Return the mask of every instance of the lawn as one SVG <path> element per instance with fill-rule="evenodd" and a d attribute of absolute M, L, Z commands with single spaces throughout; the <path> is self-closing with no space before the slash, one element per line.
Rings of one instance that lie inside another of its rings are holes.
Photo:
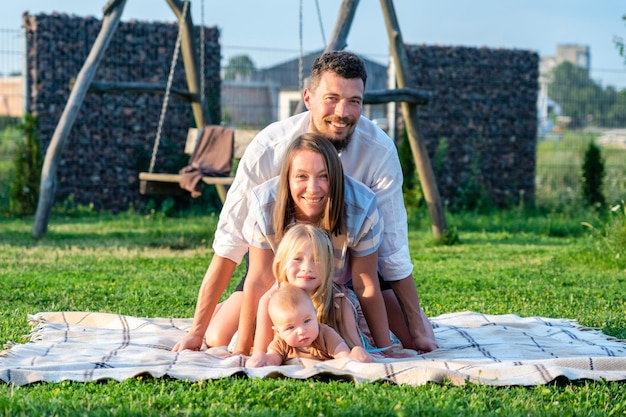
<path fill-rule="evenodd" d="M 457 229 L 462 243 L 452 246 L 435 245 L 425 220 L 412 223 L 410 242 L 422 303 L 429 316 L 468 310 L 488 313 L 571 318 L 618 338 L 626 339 L 626 308 L 624 288 L 626 277 L 626 211 L 621 207 L 612 213 L 542 214 L 524 210 L 492 213 L 488 215 L 448 215 L 448 224 Z M 200 282 L 211 257 L 210 245 L 217 217 L 196 215 L 174 218 L 128 213 L 116 216 L 103 214 L 69 218 L 57 214 L 50 219 L 49 231 L 41 241 L 31 239 L 32 220 L 0 219 L 0 342 L 24 342 L 29 329 L 26 315 L 42 311 L 98 311 L 148 317 L 192 317 Z M 583 381 L 542 386 L 498 388 L 471 384 L 459 387 L 446 383 L 413 387 L 378 383 L 354 384 L 350 382 L 231 378 L 196 383 L 140 377 L 122 382 L 39 384 L 22 387 L 0 384 L 0 412 L 4 415 L 299 415 L 392 416 L 427 415 L 473 416 L 494 415 L 550 415 L 559 416 L 626 415 L 626 384 Z"/>

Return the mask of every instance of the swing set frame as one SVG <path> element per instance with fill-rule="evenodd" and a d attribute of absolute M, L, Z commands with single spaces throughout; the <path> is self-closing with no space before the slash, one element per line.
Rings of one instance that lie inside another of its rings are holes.
<path fill-rule="evenodd" d="M 417 107 L 428 102 L 429 93 L 407 87 L 410 73 L 409 62 L 392 0 L 380 0 L 390 45 L 390 50 L 396 71 L 396 89 L 366 93 L 364 99 L 365 104 L 374 104 L 392 102 L 400 102 L 411 149 L 431 220 L 431 227 L 435 240 L 448 238 L 448 229 L 441 200 L 430 161 L 419 131 Z M 33 236 L 38 239 L 45 234 L 55 194 L 57 166 L 68 135 L 86 94 L 93 82 L 94 75 L 120 20 L 126 0 L 110 0 L 103 9 L 104 16 L 100 31 L 89 54 L 80 71 L 47 150 L 43 164 L 39 199 L 33 229 Z M 191 13 L 183 11 L 189 0 L 165 0 L 178 18 L 181 51 L 189 91 L 179 93 L 189 97 L 196 126 L 201 129 L 207 126 L 208 118 L 203 103 L 198 60 L 195 51 Z M 358 0 L 343 0 L 333 33 L 324 51 L 343 50 L 347 45 L 346 41 L 358 4 Z M 130 83 L 123 88 L 127 92 L 141 90 L 145 91 L 146 86 L 138 86 Z M 233 182 L 231 177 L 211 177 L 225 186 Z M 304 105 L 301 99 L 299 109 Z"/>

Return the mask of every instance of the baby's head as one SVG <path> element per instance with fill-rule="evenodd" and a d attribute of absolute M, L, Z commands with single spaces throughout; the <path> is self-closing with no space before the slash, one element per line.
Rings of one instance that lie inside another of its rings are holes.
<path fill-rule="evenodd" d="M 289 346 L 296 347 L 309 347 L 319 335 L 319 326 L 316 311 L 310 298 L 306 291 L 293 285 L 287 284 L 281 284 L 277 290 L 270 296 L 268 307 L 268 313 L 273 324 L 273 328 L 278 334 Z"/>

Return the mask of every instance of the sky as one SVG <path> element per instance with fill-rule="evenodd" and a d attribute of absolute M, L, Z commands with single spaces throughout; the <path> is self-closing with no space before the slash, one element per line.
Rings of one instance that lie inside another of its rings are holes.
<path fill-rule="evenodd" d="M 613 0 L 393 0 L 404 43 L 416 45 L 462 46 L 534 50 L 542 57 L 555 55 L 557 44 L 578 44 L 590 47 L 592 78 L 604 87 L 611 85 L 619 89 L 626 88 L 626 64 L 614 45 L 615 35 L 626 39 L 626 23 L 622 18 L 626 13 L 626 0 Z M 234 47 L 276 48 L 298 52 L 300 47 L 300 21 L 302 21 L 302 48 L 305 53 L 324 49 L 324 40 L 331 37 L 341 4 L 339 0 L 193 0 L 191 4 L 192 18 L 195 24 L 203 23 L 207 26 L 216 26 L 220 29 L 222 50 Z M 375 0 L 360 0 L 349 35 L 347 49 L 382 62 L 388 54 L 389 44 L 380 3 Z M 92 16 L 102 20 L 102 10 L 107 0 L 23 0 L 4 3 L 0 15 L 0 29 L 20 28 L 22 15 L 26 10 L 31 14 L 56 12 L 80 16 Z M 175 17 L 165 0 L 126 0 L 122 20 L 163 21 L 173 22 Z M 254 62 L 260 67 L 271 64 Z"/>

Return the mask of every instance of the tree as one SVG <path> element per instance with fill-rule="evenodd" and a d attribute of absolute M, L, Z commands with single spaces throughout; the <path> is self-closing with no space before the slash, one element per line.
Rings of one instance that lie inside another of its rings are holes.
<path fill-rule="evenodd" d="M 230 58 L 226 67 L 224 76 L 224 80 L 249 80 L 252 74 L 255 70 L 255 65 L 251 59 L 248 55 L 237 55 Z"/>
<path fill-rule="evenodd" d="M 614 39 L 614 43 L 619 53 L 624 59 L 624 62 L 626 66 L 626 56 L 625 43 L 623 38 L 615 35 Z M 626 23 L 626 15 L 625 15 L 621 17 Z"/>
<path fill-rule="evenodd" d="M 593 106 L 601 100 L 602 91 L 601 87 L 591 80 L 586 69 L 576 66 L 569 62 L 563 62 L 552 70 L 552 81 L 549 86 L 549 96 L 554 100 L 561 105 L 564 115 L 571 117 L 571 122 L 570 127 L 575 128 L 583 127 L 589 115 L 595 116 L 596 110 Z"/>
<path fill-rule="evenodd" d="M 588 71 L 569 62 L 563 62 L 551 71 L 551 81 L 548 87 L 548 95 L 561 106 L 564 115 L 571 118 L 570 128 L 582 128 L 591 123 L 596 126 L 611 128 L 624 126 L 623 110 L 626 105 L 626 94 L 616 92 L 614 87 L 609 86 L 604 89 L 590 78 Z"/>

